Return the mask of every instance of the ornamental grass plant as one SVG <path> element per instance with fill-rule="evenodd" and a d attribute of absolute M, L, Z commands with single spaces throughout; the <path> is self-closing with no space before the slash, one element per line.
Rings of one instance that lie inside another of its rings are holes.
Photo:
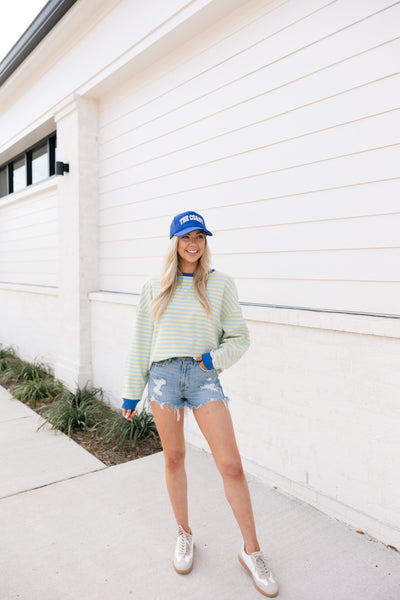
<path fill-rule="evenodd" d="M 22 362 L 17 361 L 12 365 L 12 369 L 14 377 L 18 381 L 31 381 L 38 380 L 44 378 L 48 378 L 51 374 L 48 367 L 42 363 L 36 361 L 32 363 L 24 361 Z"/>
<path fill-rule="evenodd" d="M 144 408 L 133 417 L 131 421 L 126 419 L 119 413 L 115 412 L 105 428 L 101 439 L 108 444 L 116 445 L 118 447 L 122 447 L 125 443 L 132 447 L 135 446 L 138 440 L 152 437 L 156 445 L 159 443 L 159 439 L 157 429 L 152 415 Z"/>
<path fill-rule="evenodd" d="M 13 367 L 19 362 L 16 356 L 15 350 L 10 347 L 4 347 L 0 344 L 0 383 L 7 383 L 7 379 L 12 379 L 6 374 L 12 372 Z"/>
<path fill-rule="evenodd" d="M 42 403 L 50 403 L 63 394 L 64 388 L 60 382 L 50 377 L 22 381 L 24 382 L 12 386 L 12 393 L 15 398 L 27 404 L 33 408 L 35 408 Z"/>
<path fill-rule="evenodd" d="M 52 376 L 48 366 L 38 361 L 32 362 L 22 361 L 16 357 L 15 352 L 11 347 L 6 349 L 2 349 L 2 354 L 6 356 L 0 359 L 0 383 L 6 385 L 10 390 L 15 398 L 27 404 L 35 409 L 39 404 L 51 402 L 59 396 L 64 390 L 63 385 Z"/>
<path fill-rule="evenodd" d="M 101 388 L 92 388 L 87 385 L 83 387 L 77 387 L 75 393 L 65 390 L 61 397 L 52 404 L 42 415 L 44 422 L 40 427 L 50 423 L 52 429 L 59 430 L 71 437 L 72 430 L 78 428 L 87 431 L 91 430 L 93 431 L 101 427 L 101 423 L 106 420 L 112 409 L 102 401 L 103 395 Z"/>
<path fill-rule="evenodd" d="M 6 358 L 0 357 L 0 382 L 2 377 L 3 372 L 7 370 L 9 367 L 11 360 L 8 358 Z"/>
<path fill-rule="evenodd" d="M 15 358 L 16 354 L 14 349 L 11 347 L 3 347 L 0 343 L 0 359 Z"/>
<path fill-rule="evenodd" d="M 32 362 L 21 361 L 15 357 L 9 357 L 2 360 L 6 363 L 0 373 L 0 383 L 9 384 L 18 383 L 37 380 L 50 377 L 51 375 L 49 368 L 41 362 Z"/>

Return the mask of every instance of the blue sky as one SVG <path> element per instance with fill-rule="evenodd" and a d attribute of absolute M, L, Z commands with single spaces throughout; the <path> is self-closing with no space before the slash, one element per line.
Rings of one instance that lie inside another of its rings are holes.
<path fill-rule="evenodd" d="M 47 2 L 43 0 L 11 0 L 5 3 L 5 7 L 2 10 L 2 17 L 0 20 L 0 62 L 12 47 L 18 40 Z"/>

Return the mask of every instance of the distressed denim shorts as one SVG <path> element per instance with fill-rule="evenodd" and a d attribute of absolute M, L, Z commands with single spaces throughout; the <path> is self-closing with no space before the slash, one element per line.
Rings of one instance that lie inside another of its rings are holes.
<path fill-rule="evenodd" d="M 229 400 L 224 394 L 216 369 L 204 371 L 193 357 L 178 357 L 152 363 L 150 371 L 148 386 L 148 397 L 150 402 L 155 401 L 162 405 L 168 404 L 173 409 L 178 410 L 185 407 L 196 409 L 212 401 L 223 401 L 226 405 Z"/>

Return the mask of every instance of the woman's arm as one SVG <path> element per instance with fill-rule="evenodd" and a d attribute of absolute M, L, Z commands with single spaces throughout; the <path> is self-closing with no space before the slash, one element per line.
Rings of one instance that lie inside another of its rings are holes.
<path fill-rule="evenodd" d="M 136 316 L 135 328 L 130 345 L 127 361 L 125 382 L 123 389 L 123 409 L 131 411 L 135 410 L 137 404 L 140 400 L 148 380 L 151 349 L 154 326 L 150 308 L 151 306 L 152 292 L 151 283 L 147 282 L 144 287 L 137 307 Z"/>
<path fill-rule="evenodd" d="M 227 277 L 221 305 L 220 320 L 223 332 L 219 347 L 209 353 L 203 354 L 201 358 L 204 365 L 207 369 L 214 368 L 220 370 L 226 369 L 236 362 L 247 350 L 250 344 L 250 340 L 248 328 L 243 316 L 237 293 L 236 287 L 232 279 Z"/>

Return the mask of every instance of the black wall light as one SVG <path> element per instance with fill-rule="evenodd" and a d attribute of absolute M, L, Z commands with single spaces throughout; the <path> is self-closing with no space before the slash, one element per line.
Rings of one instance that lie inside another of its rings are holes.
<path fill-rule="evenodd" d="M 69 172 L 69 165 L 68 163 L 64 163 L 61 161 L 57 161 L 55 167 L 55 174 L 58 175 L 63 175 L 65 171 L 66 172 Z"/>

